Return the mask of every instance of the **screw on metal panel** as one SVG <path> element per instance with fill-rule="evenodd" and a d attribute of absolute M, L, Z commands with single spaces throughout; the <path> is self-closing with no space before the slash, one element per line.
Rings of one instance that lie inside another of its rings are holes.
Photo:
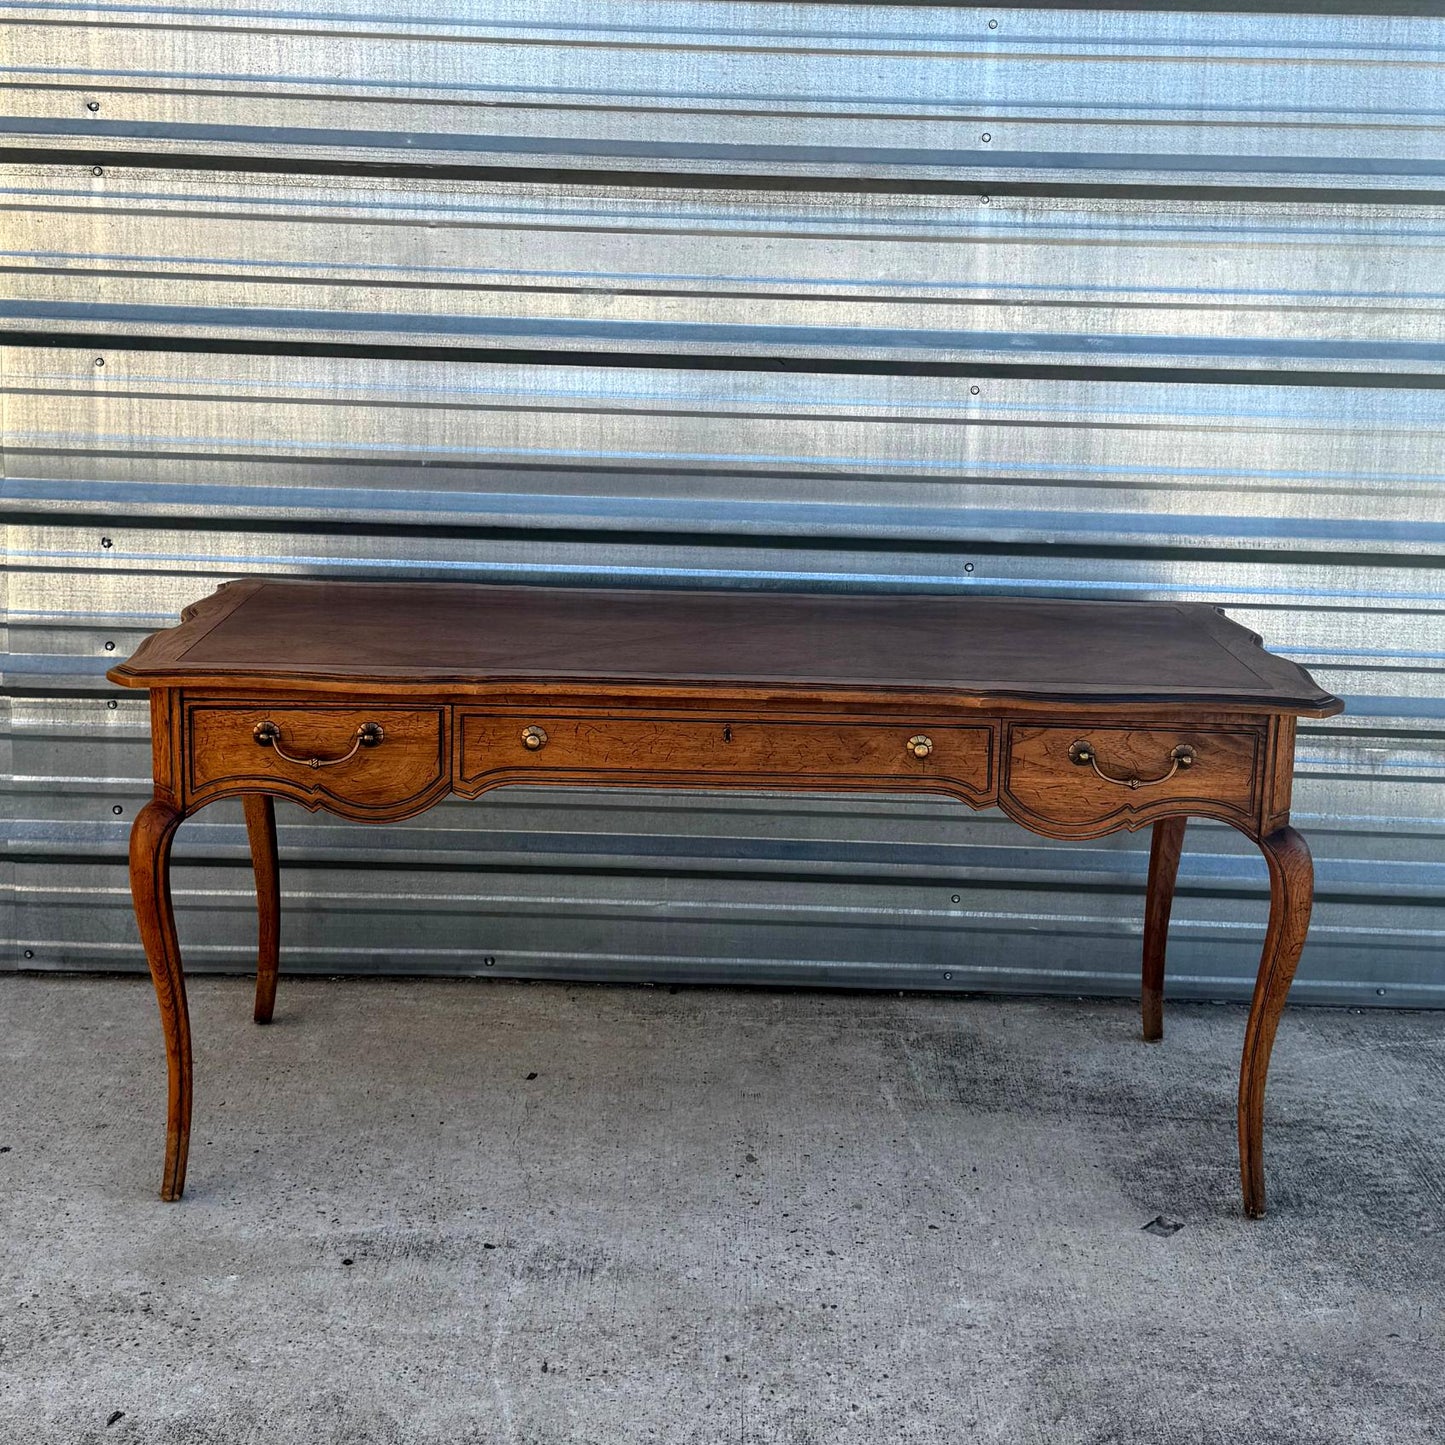
<path fill-rule="evenodd" d="M 106 641 L 104 645 L 104 651 L 110 652 L 115 650 L 115 643 L 112 641 Z"/>
<path fill-rule="evenodd" d="M 950 901 L 956 904 L 961 901 L 961 895 L 957 894 L 953 894 Z"/>
<path fill-rule="evenodd" d="M 93 113 L 99 111 L 101 107 L 99 101 L 91 100 L 86 103 L 86 109 Z"/>
<path fill-rule="evenodd" d="M 483 961 L 485 966 L 490 967 L 494 966 L 495 962 L 495 958 L 492 956 L 486 956 Z"/>
<path fill-rule="evenodd" d="M 953 976 L 952 972 L 944 971 L 943 976 L 944 980 L 951 980 Z"/>
<path fill-rule="evenodd" d="M 99 177 L 104 175 L 104 169 L 100 166 L 94 166 L 92 171 L 93 175 Z"/>
<path fill-rule="evenodd" d="M 105 364 L 105 361 L 103 357 L 95 357 L 93 365 L 98 368 L 103 368 Z"/>
<path fill-rule="evenodd" d="M 24 949 L 23 955 L 25 959 L 33 959 L 34 955 L 33 950 L 29 949 Z"/>
<path fill-rule="evenodd" d="M 118 701 L 113 699 L 107 701 L 106 705 L 108 710 L 114 710 L 118 709 Z"/>
<path fill-rule="evenodd" d="M 986 195 L 980 196 L 980 204 L 987 205 L 991 203 L 991 198 Z"/>
<path fill-rule="evenodd" d="M 990 20 L 988 23 L 988 29 L 998 29 L 998 24 L 997 20 Z"/>
<path fill-rule="evenodd" d="M 1377 988 L 1376 991 L 1377 996 L 1385 997 L 1388 991 L 1384 988 Z"/>
<path fill-rule="evenodd" d="M 981 134 L 981 141 L 988 144 L 991 140 L 991 133 L 986 132 Z"/>
<path fill-rule="evenodd" d="M 112 809 L 113 815 L 123 815 L 123 809 L 122 805 L 114 805 Z"/>
<path fill-rule="evenodd" d="M 967 573 L 972 573 L 975 569 L 975 564 L 971 563 L 965 563 L 963 570 Z"/>
<path fill-rule="evenodd" d="M 113 547 L 113 540 L 107 536 L 103 536 L 100 540 L 101 549 L 109 549 Z"/>
<path fill-rule="evenodd" d="M 980 391 L 979 385 L 972 385 L 970 388 L 970 395 L 978 395 Z"/>

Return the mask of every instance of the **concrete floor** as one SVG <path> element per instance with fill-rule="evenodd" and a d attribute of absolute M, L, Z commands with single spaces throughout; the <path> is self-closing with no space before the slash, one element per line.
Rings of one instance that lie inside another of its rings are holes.
<path fill-rule="evenodd" d="M 1445 1015 L 1291 1009 L 1276 1049 L 1267 1138 L 1271 1215 L 1253 1224 L 1239 1213 L 1232 1088 L 1244 1016 L 1238 1007 L 1174 1006 L 1162 1048 L 1139 1044 L 1133 1007 L 1119 1003 L 479 983 L 283 981 L 275 1025 L 250 1025 L 247 980 L 195 980 L 197 1113 L 186 1202 L 159 1204 L 164 1079 L 154 1001 L 145 980 L 0 977 L 0 1439 L 9 1445 L 121 1442 L 572 1445 L 959 1442 L 1418 1443 L 1445 1438 Z M 1162 1213 L 1183 1226 L 1167 1237 L 1141 1227 Z"/>

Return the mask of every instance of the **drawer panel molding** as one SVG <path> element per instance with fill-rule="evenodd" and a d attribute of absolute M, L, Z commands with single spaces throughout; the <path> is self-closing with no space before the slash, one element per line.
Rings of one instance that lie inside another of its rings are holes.
<path fill-rule="evenodd" d="M 541 781 L 642 786 L 686 786 L 943 792 L 978 806 L 993 801 L 993 724 L 938 722 L 923 717 L 894 721 L 822 722 L 805 718 L 558 713 L 459 709 L 457 791 L 469 796 L 506 783 Z"/>
<path fill-rule="evenodd" d="M 1121 726 L 1116 722 L 1099 725 L 1087 722 L 1041 726 L 1013 722 L 1006 725 L 1002 751 L 999 804 L 1008 815 L 1034 829 L 1060 836 L 1090 837 L 1121 829 L 1136 829 L 1160 817 L 1181 813 L 1216 817 L 1254 832 L 1258 811 L 1257 784 L 1263 729 L 1249 727 L 1200 730 L 1177 726 Z"/>
<path fill-rule="evenodd" d="M 188 803 L 200 804 L 218 797 L 261 790 L 291 799 L 314 811 L 323 809 L 362 819 L 395 819 L 426 808 L 450 790 L 450 711 L 449 707 L 340 706 L 192 701 L 186 708 L 186 792 Z"/>

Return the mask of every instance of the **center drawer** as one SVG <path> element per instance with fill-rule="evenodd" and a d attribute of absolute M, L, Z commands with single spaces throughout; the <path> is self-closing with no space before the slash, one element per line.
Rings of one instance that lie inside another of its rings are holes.
<path fill-rule="evenodd" d="M 597 714 L 555 715 L 498 714 L 460 711 L 458 788 L 472 794 L 492 785 L 535 777 L 556 781 L 573 777 L 580 783 L 684 784 L 691 778 L 713 786 L 785 787 L 794 784 L 870 787 L 883 791 L 902 785 L 943 785 L 977 799 L 986 796 L 991 786 L 991 726 L 926 721 L 829 723 L 787 718 L 735 721 L 722 716 L 680 718 Z"/>

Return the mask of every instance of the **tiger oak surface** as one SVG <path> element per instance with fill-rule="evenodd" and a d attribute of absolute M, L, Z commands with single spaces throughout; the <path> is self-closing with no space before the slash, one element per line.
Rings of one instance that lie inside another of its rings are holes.
<path fill-rule="evenodd" d="M 1241 1063 L 1237 1116 L 1245 1212 L 1264 1212 L 1263 1099 L 1272 1042 L 1308 927 L 1314 887 L 1308 847 L 1289 822 L 1296 720 L 1342 710 L 1299 665 L 1266 652 L 1258 636 L 1205 604 L 1064 602 L 1049 599 L 638 591 L 252 579 L 223 585 L 107 675 L 152 694 L 153 796 L 131 830 L 131 889 L 162 1016 L 170 1086 L 162 1198 L 179 1199 L 185 1182 L 192 1100 L 190 1025 L 168 876 L 171 842 L 181 821 L 219 797 L 243 800 L 257 883 L 259 938 L 255 1020 L 271 1019 L 279 958 L 279 879 L 273 798 L 375 824 L 412 816 L 453 794 L 470 797 L 507 784 L 941 793 L 973 808 L 994 806 L 1037 834 L 1078 839 L 1153 827 L 1140 992 L 1144 1037 L 1161 1037 L 1165 938 L 1186 817 L 1209 817 L 1233 826 L 1260 846 L 1270 873 L 1270 914 Z"/>

